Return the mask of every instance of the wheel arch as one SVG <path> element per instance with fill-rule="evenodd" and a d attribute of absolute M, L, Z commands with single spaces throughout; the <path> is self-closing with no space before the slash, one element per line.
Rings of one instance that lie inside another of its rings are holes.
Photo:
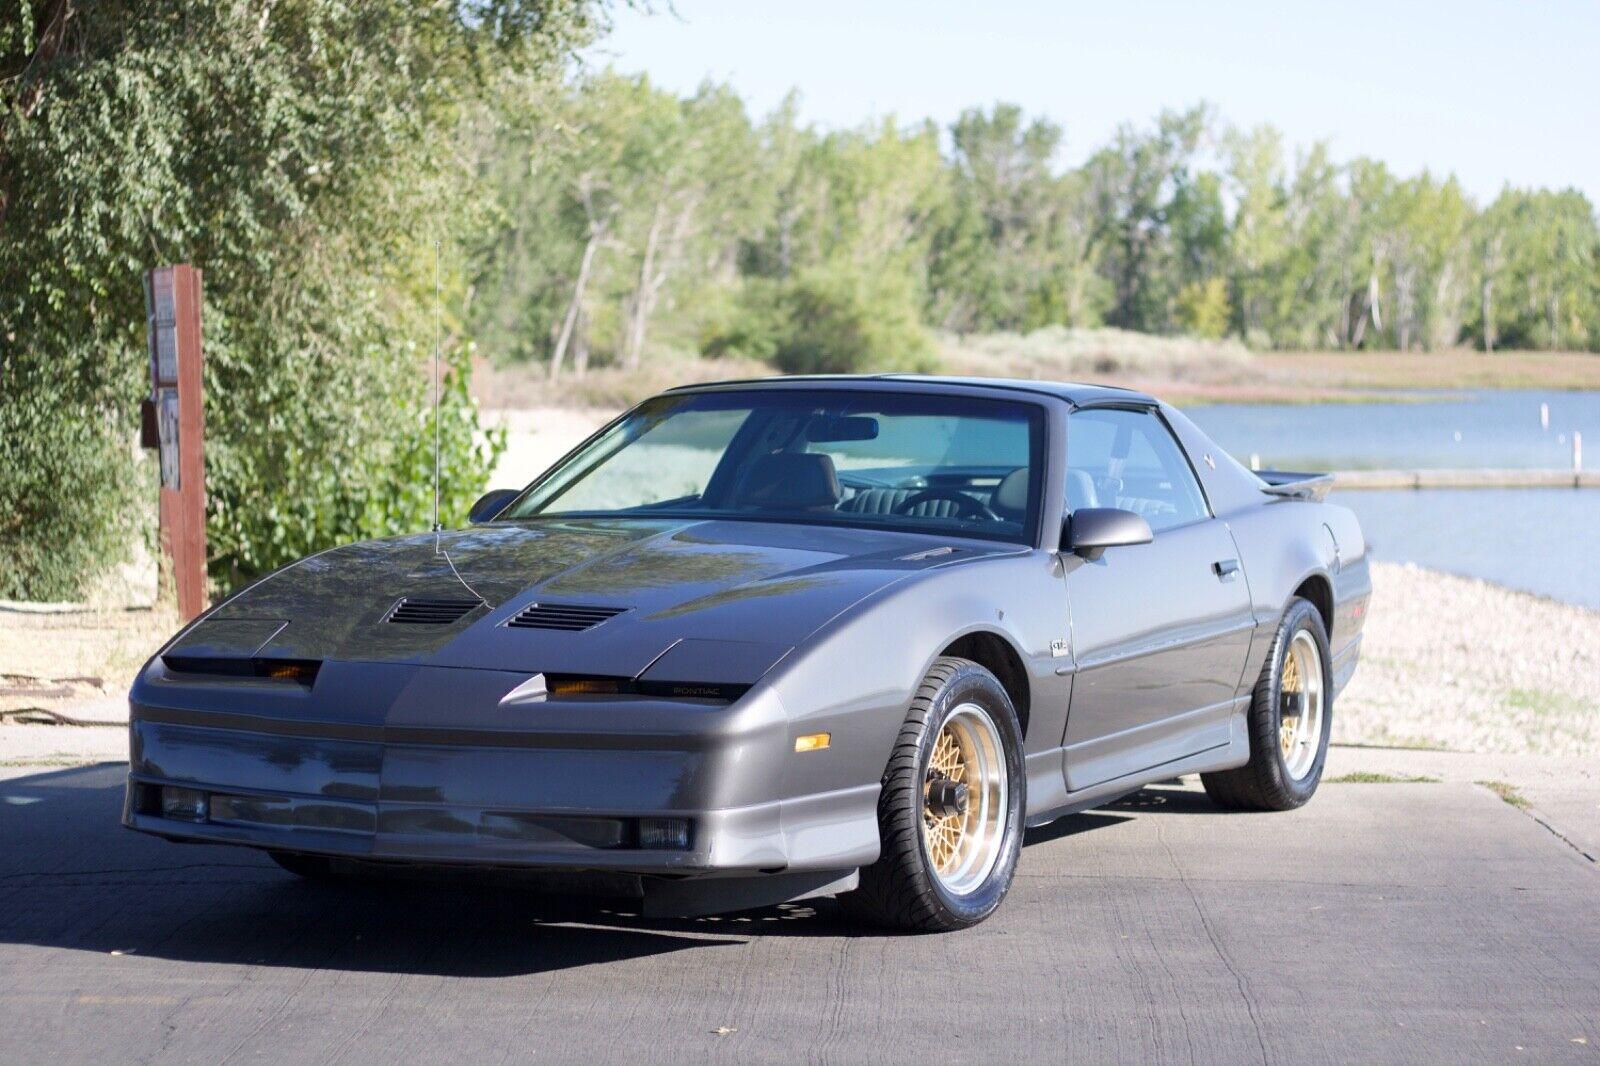
<path fill-rule="evenodd" d="M 1333 587 L 1331 581 L 1327 575 L 1320 572 L 1315 572 L 1303 578 L 1294 591 L 1293 596 L 1306 599 L 1315 606 L 1324 624 L 1325 633 L 1331 642 L 1334 629 L 1335 605 Z"/>
<path fill-rule="evenodd" d="M 949 641 L 938 653 L 938 657 L 950 656 L 968 659 L 979 664 L 995 675 L 1011 700 L 1016 711 L 1024 740 L 1027 740 L 1031 702 L 1031 682 L 1022 657 L 1008 637 L 993 629 L 977 629 L 963 634 Z"/>

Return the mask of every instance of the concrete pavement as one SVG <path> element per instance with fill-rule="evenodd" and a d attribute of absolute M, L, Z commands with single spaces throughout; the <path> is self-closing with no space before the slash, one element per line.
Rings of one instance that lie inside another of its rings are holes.
<path fill-rule="evenodd" d="M 1219 814 L 1193 787 L 1149 789 L 1108 810 L 1064 820 L 1032 834 L 1011 896 L 995 919 L 969 932 L 937 937 L 876 936 L 846 924 L 829 900 L 707 921 L 645 921 L 611 910 L 453 884 L 325 887 L 302 884 L 250 851 L 171 845 L 117 827 L 122 766 L 7 770 L 0 786 L 0 1061 L 650 1061 L 687 1056 L 744 1061 L 1009 1061 L 1264 1062 L 1315 1061 L 1595 1061 L 1600 1058 L 1600 868 L 1533 818 L 1476 784 L 1328 784 L 1308 808 L 1284 815 Z"/>

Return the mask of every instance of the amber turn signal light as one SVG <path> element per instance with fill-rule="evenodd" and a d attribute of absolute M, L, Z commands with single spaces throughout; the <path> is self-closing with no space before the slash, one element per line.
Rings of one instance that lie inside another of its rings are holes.
<path fill-rule="evenodd" d="M 593 695 L 616 694 L 621 691 L 618 679 L 594 677 L 550 677 L 548 681 L 548 691 L 551 696 Z"/>
<path fill-rule="evenodd" d="M 273 662 L 269 660 L 263 663 L 261 670 L 264 676 L 270 679 L 292 681 L 302 684 L 311 685 L 317 673 L 317 664 L 298 661 Z"/>
<path fill-rule="evenodd" d="M 826 749 L 830 747 L 831 739 L 831 733 L 822 732 L 798 736 L 795 741 L 794 748 L 795 752 L 806 752 Z"/>

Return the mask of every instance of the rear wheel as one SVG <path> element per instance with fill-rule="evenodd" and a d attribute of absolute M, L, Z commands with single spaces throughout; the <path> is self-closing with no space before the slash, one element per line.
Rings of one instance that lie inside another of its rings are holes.
<path fill-rule="evenodd" d="M 873 923 L 907 931 L 948 931 L 973 925 L 994 913 L 1010 886 L 1021 845 L 1025 802 L 1021 731 L 1011 701 L 995 676 L 970 660 L 948 657 L 937 660 L 920 686 L 885 772 L 878 808 L 882 849 L 879 861 L 862 870 L 859 889 L 840 897 L 849 912 Z"/>
<path fill-rule="evenodd" d="M 1289 810 L 1305 804 L 1315 792 L 1323 771 L 1330 731 L 1332 708 L 1331 670 L 1327 634 L 1320 614 L 1311 602 L 1296 597 L 1285 612 L 1254 692 L 1248 717 L 1251 757 L 1245 767 L 1200 775 L 1207 793 L 1219 806 L 1248 810 Z"/>

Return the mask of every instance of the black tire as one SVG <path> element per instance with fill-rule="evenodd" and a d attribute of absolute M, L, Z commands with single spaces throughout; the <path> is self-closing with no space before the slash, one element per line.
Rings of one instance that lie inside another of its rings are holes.
<path fill-rule="evenodd" d="M 331 860 L 326 857 L 295 852 L 269 851 L 269 856 L 278 865 L 285 870 L 305 880 L 316 882 L 331 882 L 339 879 Z"/>
<path fill-rule="evenodd" d="M 936 660 L 916 693 L 885 770 L 878 807 L 882 851 L 876 863 L 862 869 L 859 888 L 839 898 L 849 913 L 866 922 L 900 931 L 941 932 L 970 927 L 994 913 L 1010 887 L 1022 843 L 1026 796 L 1022 734 L 1013 703 L 995 676 L 976 662 L 945 656 Z M 967 704 L 977 705 L 995 726 L 1001 742 L 1007 804 L 998 851 L 988 875 L 970 891 L 958 896 L 946 889 L 934 871 L 924 843 L 923 812 L 929 761 L 942 728 L 957 708 Z"/>
<path fill-rule="evenodd" d="M 1304 805 L 1315 793 L 1324 768 L 1332 721 L 1332 676 L 1328 637 L 1320 612 L 1307 599 L 1294 598 L 1286 609 L 1255 687 L 1247 721 L 1251 755 L 1248 764 L 1234 769 L 1200 775 L 1206 792 L 1218 806 L 1234 810 L 1287 811 Z M 1289 775 L 1279 743 L 1284 658 L 1297 633 L 1310 632 L 1322 664 L 1322 718 L 1317 753 L 1309 769 L 1299 781 Z"/>

